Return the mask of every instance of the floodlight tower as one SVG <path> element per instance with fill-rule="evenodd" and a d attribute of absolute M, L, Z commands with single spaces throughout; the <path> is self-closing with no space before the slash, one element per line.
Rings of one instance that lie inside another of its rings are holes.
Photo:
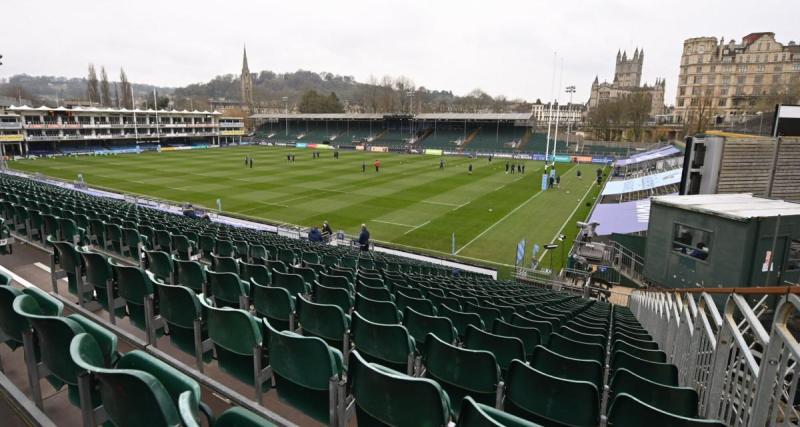
<path fill-rule="evenodd" d="M 406 93 L 406 94 L 409 98 L 409 114 L 410 132 L 410 136 L 409 143 L 411 143 L 413 139 L 414 135 L 413 130 L 413 106 L 414 90 L 412 86 Z"/>
<path fill-rule="evenodd" d="M 566 93 L 569 93 L 570 98 L 569 99 L 569 103 L 567 106 L 568 110 L 568 114 L 567 119 L 568 125 L 566 137 L 566 146 L 567 152 L 569 149 L 569 139 L 571 128 L 572 118 L 571 114 L 572 102 L 573 95 L 576 91 L 576 87 L 574 85 L 566 86 Z"/>

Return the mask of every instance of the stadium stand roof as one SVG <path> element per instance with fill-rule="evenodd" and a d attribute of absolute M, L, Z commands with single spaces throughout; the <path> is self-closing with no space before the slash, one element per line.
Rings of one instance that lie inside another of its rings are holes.
<path fill-rule="evenodd" d="M 415 120 L 442 120 L 447 121 L 451 120 L 484 121 L 503 121 L 530 120 L 534 113 L 423 113 L 415 115 Z"/>
<path fill-rule="evenodd" d="M 67 108 L 62 106 L 55 108 L 45 106 L 35 107 L 30 107 L 26 105 L 18 106 L 13 105 L 7 108 L 8 111 L 24 112 L 25 111 L 44 111 L 48 112 L 52 111 L 69 112 L 105 113 L 141 113 L 145 114 L 149 113 L 168 114 L 191 114 L 195 115 L 199 114 L 222 115 L 217 111 L 201 111 L 195 110 L 191 111 L 185 110 L 157 110 L 149 109 L 145 110 L 141 109 L 130 110 L 125 108 L 118 109 L 112 108 L 81 107 Z"/>
<path fill-rule="evenodd" d="M 672 145 L 632 155 L 629 158 L 617 160 L 615 164 L 617 166 L 627 166 L 647 161 L 655 160 L 680 153 L 681 151 Z"/>
<path fill-rule="evenodd" d="M 800 215 L 800 204 L 780 200 L 757 197 L 750 193 L 738 193 L 740 194 L 686 195 L 680 196 L 676 195 L 664 196 L 658 196 L 651 198 L 653 203 L 686 209 L 741 221 L 757 218 Z"/>
<path fill-rule="evenodd" d="M 249 117 L 253 119 L 276 119 L 283 120 L 287 119 L 294 120 L 382 120 L 385 116 L 382 114 L 350 113 L 271 113 L 267 114 L 254 114 Z"/>
<path fill-rule="evenodd" d="M 412 116 L 416 120 L 466 121 L 505 121 L 530 120 L 534 114 L 530 113 L 423 113 Z M 271 113 L 269 114 L 254 114 L 249 117 L 253 119 L 304 120 L 382 120 L 387 115 L 373 113 L 369 114 L 365 113 L 327 113 L 321 114 L 289 113 Z"/>
<path fill-rule="evenodd" d="M 603 196 L 629 193 L 639 191 L 647 190 L 668 185 L 679 183 L 681 179 L 682 169 L 679 168 L 653 174 L 624 180 L 614 181 L 608 181 L 602 192 Z"/>

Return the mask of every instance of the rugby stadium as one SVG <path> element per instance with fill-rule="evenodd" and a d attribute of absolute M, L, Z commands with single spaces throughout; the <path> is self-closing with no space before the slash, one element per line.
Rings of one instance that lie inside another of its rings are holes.
<path fill-rule="evenodd" d="M 691 112 L 692 103 L 664 106 L 665 79 L 640 86 L 644 51 L 637 47 L 631 59 L 618 52 L 614 83 L 594 81 L 588 103 L 573 104 L 574 86 L 566 86 L 569 103 L 556 96 L 548 103 L 410 87 L 404 77 L 385 85 L 327 73 L 250 73 L 245 51 L 241 77 L 227 75 L 179 88 L 133 87 L 122 71 L 115 101 L 103 66 L 99 84 L 93 64 L 87 79 L 16 76 L 0 82 L 0 268 L 0 426 L 253 427 L 290 426 L 605 427 L 800 426 L 800 125 L 800 94 L 731 102 L 760 109 L 732 118 Z M 726 55 L 752 55 L 738 62 L 737 74 L 775 48 L 774 33 L 751 33 L 739 44 L 708 38 L 686 40 L 683 63 L 725 62 Z M 800 52 L 792 41 L 774 61 L 795 61 L 796 81 L 800 82 Z M 85 99 L 63 99 L 74 83 L 86 87 Z M 331 87 L 349 95 L 347 101 L 316 93 Z M 680 82 L 678 100 L 703 78 Z M 31 92 L 10 86 L 24 80 Z M 241 99 L 225 98 L 233 87 Z M 761 104 L 776 109 L 772 119 Z"/>

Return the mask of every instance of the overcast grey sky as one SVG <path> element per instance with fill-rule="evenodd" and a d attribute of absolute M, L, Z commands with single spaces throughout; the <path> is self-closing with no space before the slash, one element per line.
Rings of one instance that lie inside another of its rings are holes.
<path fill-rule="evenodd" d="M 242 44 L 247 44 L 251 72 L 268 69 L 279 73 L 301 69 L 355 76 L 361 82 L 370 76 L 403 75 L 428 88 L 449 89 L 460 95 L 478 87 L 491 94 L 530 99 L 550 99 L 553 52 L 564 58 L 563 84 L 577 86 L 575 101 L 586 101 L 594 75 L 611 81 L 617 49 L 645 48 L 644 80 L 651 83 L 657 77 L 667 78 L 667 104 L 673 104 L 682 42 L 688 37 L 711 36 L 740 39 L 750 32 L 773 31 L 779 41 L 800 40 L 800 0 L 684 0 L 462 1 L 254 1 L 89 0 L 85 1 L 38 0 L 13 2 L 0 18 L 0 54 L 4 55 L 0 78 L 15 74 L 85 76 L 88 62 L 106 66 L 115 79 L 121 65 L 135 82 L 174 86 L 210 80 L 215 75 L 240 72 Z"/>

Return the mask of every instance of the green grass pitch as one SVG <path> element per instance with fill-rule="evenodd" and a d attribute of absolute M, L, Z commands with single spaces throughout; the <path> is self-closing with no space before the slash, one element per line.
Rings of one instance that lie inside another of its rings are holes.
<path fill-rule="evenodd" d="M 438 156 L 390 154 L 342 151 L 339 160 L 333 160 L 331 151 L 321 151 L 320 159 L 312 159 L 312 150 L 251 146 L 230 148 L 100 156 L 65 157 L 14 161 L 10 167 L 72 181 L 81 173 L 88 185 L 178 202 L 187 202 L 215 208 L 217 198 L 221 198 L 223 210 L 242 216 L 304 226 L 318 225 L 327 219 L 334 229 L 356 234 L 361 223 L 367 223 L 374 241 L 442 256 L 450 256 L 452 232 L 456 238 L 456 257 L 507 271 L 515 262 L 517 244 L 523 237 L 529 241 L 524 265 L 530 265 L 533 242 L 542 246 L 561 233 L 566 234 L 570 243 L 577 232 L 575 221 L 585 219 L 599 191 L 593 180 L 598 165 L 557 164 L 557 170 L 562 176 L 560 189 L 540 191 L 543 162 L 527 161 L 525 174 L 505 174 L 505 159 L 495 158 L 491 164 L 484 158 L 445 157 L 446 168 L 440 170 Z M 563 264 L 559 248 L 553 255 L 555 268 Z M 376 173 L 372 164 L 377 158 L 382 162 L 381 173 Z M 254 168 L 244 167 L 245 156 L 254 158 Z M 296 162 L 290 165 L 285 158 L 289 152 L 296 154 Z M 549 267 L 549 253 L 541 263 Z M 471 162 L 474 169 L 470 176 L 467 170 Z M 366 162 L 366 173 L 361 172 L 362 162 Z"/>

